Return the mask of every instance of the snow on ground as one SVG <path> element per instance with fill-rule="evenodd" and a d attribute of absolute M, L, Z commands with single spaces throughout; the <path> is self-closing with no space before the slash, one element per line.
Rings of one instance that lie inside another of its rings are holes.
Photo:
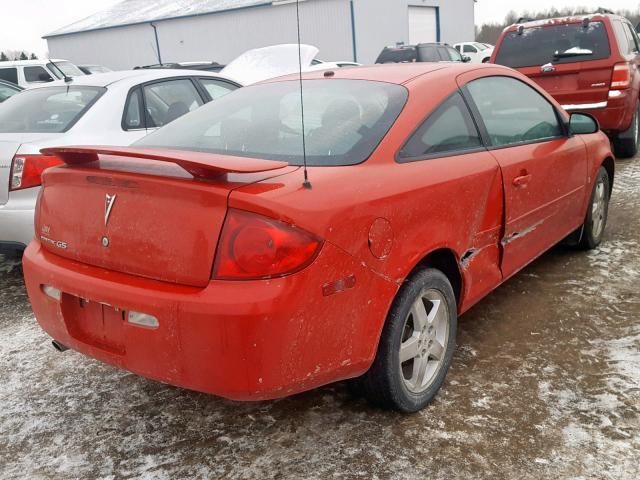
<path fill-rule="evenodd" d="M 605 244 L 589 253 L 555 248 L 497 290 L 461 318 L 458 349 L 445 387 L 431 406 L 419 414 L 406 416 L 377 410 L 351 395 L 342 383 L 274 402 L 236 403 L 164 385 L 104 365 L 71 351 L 61 354 L 53 350 L 32 316 L 17 264 L 3 261 L 0 267 L 0 478 L 169 478 L 282 479 L 294 478 L 433 479 L 538 479 L 543 478 L 636 480 L 640 473 L 640 159 L 620 162 Z"/>

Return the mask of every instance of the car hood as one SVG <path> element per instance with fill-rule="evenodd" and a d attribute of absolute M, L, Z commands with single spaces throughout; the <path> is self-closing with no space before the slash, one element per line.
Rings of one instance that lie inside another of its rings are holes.
<path fill-rule="evenodd" d="M 281 44 L 247 51 L 228 64 L 220 73 L 235 79 L 244 85 L 248 85 L 265 80 L 298 72 L 300 68 L 300 59 L 303 72 L 307 70 L 320 50 L 315 46 L 300 44 L 300 52 L 298 44 Z"/>

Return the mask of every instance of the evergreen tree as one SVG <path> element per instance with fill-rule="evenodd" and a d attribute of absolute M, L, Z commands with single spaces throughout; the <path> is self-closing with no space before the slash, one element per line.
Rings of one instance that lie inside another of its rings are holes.
<path fill-rule="evenodd" d="M 23 50 L 20 55 L 19 60 L 28 60 L 28 59 L 27 55 L 26 55 Z"/>
<path fill-rule="evenodd" d="M 0 52 L 0 61 L 8 61 L 9 59 L 4 52 Z"/>
<path fill-rule="evenodd" d="M 33 53 L 31 53 L 30 58 L 30 60 L 36 60 L 39 58 Z"/>

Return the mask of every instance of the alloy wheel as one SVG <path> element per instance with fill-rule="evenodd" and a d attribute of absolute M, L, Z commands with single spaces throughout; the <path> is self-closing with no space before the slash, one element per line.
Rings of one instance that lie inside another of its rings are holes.
<path fill-rule="evenodd" d="M 600 180 L 596 186 L 592 204 L 592 234 L 593 238 L 598 238 L 602 232 L 604 225 L 606 213 L 606 203 L 607 205 L 605 181 Z"/>

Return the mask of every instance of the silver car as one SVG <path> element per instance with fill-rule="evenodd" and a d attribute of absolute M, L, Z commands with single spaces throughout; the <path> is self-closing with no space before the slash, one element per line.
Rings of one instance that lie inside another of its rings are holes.
<path fill-rule="evenodd" d="M 56 159 L 42 156 L 39 150 L 45 147 L 71 145 L 106 145 L 127 146 L 156 129 L 212 100 L 238 88 L 241 84 L 224 75 L 199 71 L 173 70 L 135 70 L 76 77 L 69 82 L 59 81 L 30 89 L 12 97 L 0 105 L 0 253 L 12 253 L 22 251 L 34 235 L 33 218 L 35 205 L 41 182 L 41 174 L 44 169 L 59 163 Z"/>

